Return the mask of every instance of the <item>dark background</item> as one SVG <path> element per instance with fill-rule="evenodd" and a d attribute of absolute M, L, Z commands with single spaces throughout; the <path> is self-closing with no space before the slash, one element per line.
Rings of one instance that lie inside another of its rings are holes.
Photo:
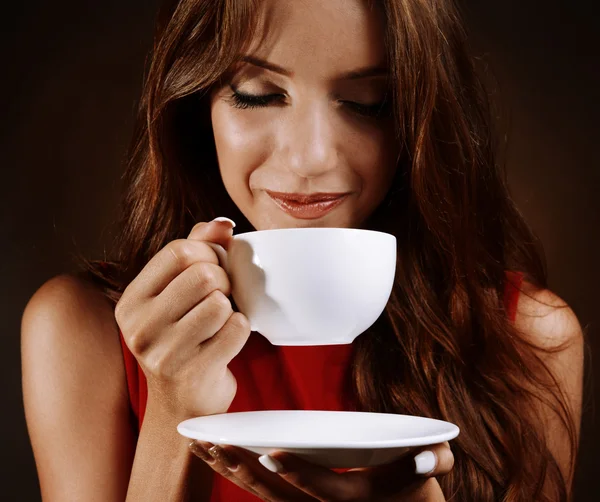
<path fill-rule="evenodd" d="M 39 488 L 23 415 L 20 376 L 19 328 L 22 311 L 29 297 L 46 279 L 69 269 L 71 252 L 79 250 L 101 258 L 115 213 L 120 175 L 142 81 L 144 61 L 151 42 L 156 0 L 34 1 L 3 7 L 3 25 L 0 35 L 2 63 L 0 141 L 0 218 L 1 336 L 3 413 L 0 417 L 1 431 L 2 479 L 0 500 L 39 501 Z M 513 195 L 545 246 L 551 288 L 571 305 L 588 333 L 589 355 L 600 356 L 599 326 L 600 238 L 600 165 L 597 147 L 600 131 L 598 124 L 600 76 L 597 18 L 591 14 L 592 4 L 552 0 L 469 0 L 467 18 L 478 53 L 486 59 L 498 82 L 494 94 L 504 105 L 504 119 L 509 126 L 506 156 Z M 594 428 L 593 402 L 598 399 L 598 365 L 593 369 L 588 360 L 580 461 L 576 479 L 577 502 L 600 500 L 598 453 L 600 433 Z"/>

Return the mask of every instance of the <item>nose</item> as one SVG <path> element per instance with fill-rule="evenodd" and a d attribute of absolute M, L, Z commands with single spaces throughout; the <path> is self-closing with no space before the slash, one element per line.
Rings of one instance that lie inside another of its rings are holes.
<path fill-rule="evenodd" d="M 338 154 L 334 129 L 331 122 L 332 118 L 326 102 L 312 100 L 304 106 L 299 106 L 291 111 L 287 127 L 281 129 L 284 157 L 283 162 L 285 166 L 299 176 L 310 179 L 320 176 L 335 168 L 338 162 Z"/>

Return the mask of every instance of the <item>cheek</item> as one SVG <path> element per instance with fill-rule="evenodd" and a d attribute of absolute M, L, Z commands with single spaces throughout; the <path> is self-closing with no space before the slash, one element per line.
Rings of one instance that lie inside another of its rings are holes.
<path fill-rule="evenodd" d="M 213 105 L 211 117 L 219 168 L 225 185 L 230 192 L 234 190 L 238 191 L 243 189 L 245 182 L 253 169 L 260 165 L 266 157 L 266 132 L 264 127 L 259 127 L 254 121 L 250 120 L 250 114 L 241 113 L 228 105 L 222 103 Z"/>
<path fill-rule="evenodd" d="M 379 130 L 371 134 L 362 136 L 360 141 L 355 142 L 352 154 L 353 164 L 363 180 L 365 191 L 372 197 L 377 197 L 388 190 L 392 182 L 396 167 L 396 162 L 397 150 L 393 138 L 390 134 L 383 130 Z"/>
<path fill-rule="evenodd" d="M 249 114 L 240 113 L 226 104 L 219 104 L 214 106 L 211 115 L 216 147 L 218 153 L 220 152 L 224 155 L 232 155 L 257 153 L 260 145 L 260 139 L 264 134 L 264 130 L 256 126 L 255 122 L 250 119 Z"/>

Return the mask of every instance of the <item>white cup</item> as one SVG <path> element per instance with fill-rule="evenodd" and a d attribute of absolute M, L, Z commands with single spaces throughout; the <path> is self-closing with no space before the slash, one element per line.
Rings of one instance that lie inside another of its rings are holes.
<path fill-rule="evenodd" d="M 310 227 L 264 230 L 234 235 L 227 252 L 221 245 L 209 243 L 217 253 L 221 265 L 227 272 L 232 284 L 232 296 L 238 308 L 250 321 L 251 329 L 263 335 L 274 345 L 325 345 L 348 344 L 374 324 L 385 308 L 392 290 L 396 267 L 396 237 L 390 234 L 363 229 Z"/>

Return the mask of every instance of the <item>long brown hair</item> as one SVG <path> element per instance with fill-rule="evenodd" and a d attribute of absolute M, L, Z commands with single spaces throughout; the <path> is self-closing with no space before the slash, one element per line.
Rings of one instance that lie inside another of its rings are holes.
<path fill-rule="evenodd" d="M 533 404 L 543 401 L 561 417 L 571 440 L 571 469 L 575 460 L 575 426 L 565 401 L 536 349 L 526 343 L 509 320 L 503 300 L 507 269 L 524 272 L 526 280 L 540 288 L 548 287 L 542 249 L 510 197 L 505 172 L 498 162 L 487 95 L 466 44 L 467 38 L 456 7 L 450 0 L 370 0 L 385 16 L 393 123 L 399 147 L 398 172 L 390 192 L 368 221 L 368 228 L 394 233 L 399 241 L 396 283 L 386 310 L 373 327 L 355 341 L 352 381 L 358 409 L 365 411 L 403 413 L 437 418 L 457 423 L 463 432 L 453 443 L 455 468 L 439 481 L 447 498 L 468 501 L 568 501 L 566 482 L 545 441 Z M 157 19 L 155 37 L 139 108 L 139 116 L 124 178 L 121 217 L 108 269 L 95 260 L 84 260 L 84 270 L 115 303 L 127 285 L 163 246 L 173 239 L 185 237 L 195 223 L 223 215 L 234 218 L 239 232 L 254 230 L 226 193 L 219 173 L 207 99 L 211 87 L 219 84 L 256 33 L 259 0 L 171 0 L 164 4 Z"/>

